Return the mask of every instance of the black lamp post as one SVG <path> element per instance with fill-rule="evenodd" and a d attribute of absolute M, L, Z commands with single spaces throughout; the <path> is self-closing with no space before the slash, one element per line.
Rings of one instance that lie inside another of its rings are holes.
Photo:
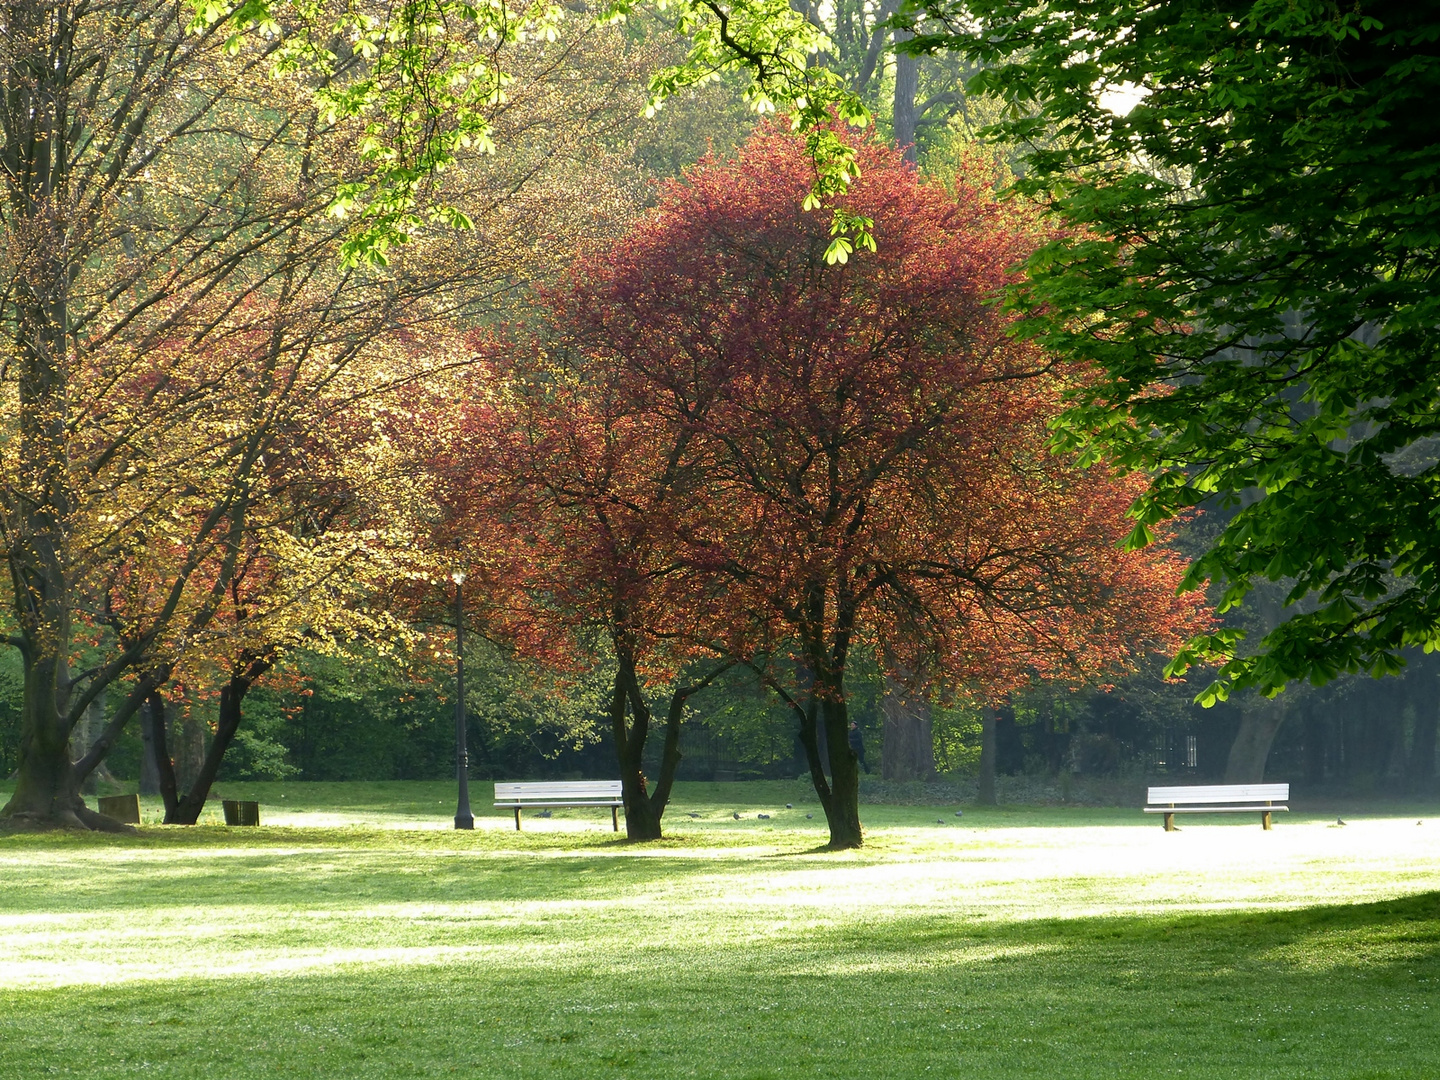
<path fill-rule="evenodd" d="M 455 716 L 458 798 L 454 828 L 469 830 L 474 829 L 474 819 L 470 807 L 468 787 L 468 755 L 466 743 L 466 720 L 463 659 L 463 623 L 464 619 L 462 589 L 465 576 L 464 571 L 455 571 L 452 576 L 455 586 L 456 648 L 456 695 Z"/>

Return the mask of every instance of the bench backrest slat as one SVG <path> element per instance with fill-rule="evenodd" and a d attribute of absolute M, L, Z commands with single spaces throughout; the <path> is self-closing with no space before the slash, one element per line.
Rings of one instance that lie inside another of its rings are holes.
<path fill-rule="evenodd" d="M 589 798 L 620 798 L 622 793 L 622 781 L 608 781 L 505 782 L 495 782 L 495 800 L 546 799 Z"/>
<path fill-rule="evenodd" d="M 1172 804 L 1190 805 L 1200 803 L 1285 801 L 1289 796 L 1289 783 L 1276 784 L 1204 785 L 1153 787 L 1148 788 L 1147 801 L 1152 804 Z"/>

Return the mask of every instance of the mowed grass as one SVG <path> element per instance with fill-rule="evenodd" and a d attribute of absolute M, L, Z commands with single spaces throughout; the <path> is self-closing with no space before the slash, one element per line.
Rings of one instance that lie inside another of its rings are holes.
<path fill-rule="evenodd" d="M 824 819 L 803 787 L 779 784 L 683 785 L 667 818 L 671 839 L 637 847 L 614 837 L 604 811 L 562 811 L 519 832 L 476 784 L 477 831 L 452 832 L 453 789 L 448 784 L 231 785 L 223 794 L 262 799 L 261 829 L 143 827 L 138 837 L 0 836 L 0 1076 L 169 1077 L 827 1077 L 1440 1077 L 1440 816 L 1431 811 L 1357 817 L 1282 815 L 1268 834 L 1250 816 L 1190 818 L 1172 835 L 1136 811 L 1004 808 L 864 807 L 868 845 L 861 852 L 823 853 Z"/>

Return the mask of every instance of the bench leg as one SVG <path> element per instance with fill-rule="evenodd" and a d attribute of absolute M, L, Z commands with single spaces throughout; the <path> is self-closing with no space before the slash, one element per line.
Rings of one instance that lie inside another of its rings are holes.
<path fill-rule="evenodd" d="M 612 831 L 618 833 L 618 808 L 612 806 Z"/>
<path fill-rule="evenodd" d="M 1267 831 L 1271 830 L 1272 826 L 1272 815 L 1269 810 L 1262 812 L 1262 828 Z"/>
<path fill-rule="evenodd" d="M 1174 814 L 1168 812 L 1163 815 L 1164 821 L 1164 831 L 1175 831 L 1174 820 Z"/>
<path fill-rule="evenodd" d="M 521 809 L 518 807 L 514 807 L 514 817 L 516 830 L 521 832 Z"/>

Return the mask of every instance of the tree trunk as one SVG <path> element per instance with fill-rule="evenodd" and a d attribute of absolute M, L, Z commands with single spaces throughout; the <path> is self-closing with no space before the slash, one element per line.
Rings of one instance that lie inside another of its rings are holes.
<path fill-rule="evenodd" d="M 895 74 L 893 116 L 893 127 L 896 144 L 902 151 L 904 160 L 912 164 L 918 162 L 918 149 L 915 144 L 917 127 L 916 100 L 918 93 L 918 70 L 919 62 L 917 57 L 897 52 L 895 56 Z M 898 44 L 914 37 L 913 32 L 906 30 L 895 30 L 894 41 Z"/>
<path fill-rule="evenodd" d="M 139 711 L 142 746 L 139 783 L 140 794 L 153 796 L 160 794 L 160 774 L 158 769 L 154 730 L 156 722 L 156 714 L 148 696 L 154 692 L 153 688 L 147 695 L 146 701 Z"/>
<path fill-rule="evenodd" d="M 164 807 L 164 823 L 172 822 L 179 800 L 177 779 L 169 747 L 169 734 L 164 697 L 157 690 L 151 694 L 147 704 L 150 720 L 152 758 L 158 779 L 158 788 Z"/>
<path fill-rule="evenodd" d="M 4 136 L 0 159 L 0 187 L 8 204 L 5 222 L 10 263 L 6 295 L 14 334 L 6 349 L 18 396 L 14 475 L 4 509 L 13 612 L 24 677 L 16 787 L 0 818 L 19 828 L 75 827 L 133 831 L 85 807 L 68 750 L 72 726 L 68 658 L 73 641 L 69 516 L 74 506 L 69 457 L 70 416 L 68 291 L 72 269 L 69 250 L 71 81 L 74 76 L 75 11 L 66 4 L 24 3 L 6 7 L 0 118 Z"/>
<path fill-rule="evenodd" d="M 83 712 L 81 720 L 72 732 L 70 753 L 73 761 L 77 764 L 85 759 L 103 733 L 106 725 L 104 696 L 97 696 Z M 116 782 L 101 759 L 96 768 L 84 770 L 83 775 L 77 772 L 77 780 L 81 794 L 95 796 L 101 783 L 112 784 Z"/>
<path fill-rule="evenodd" d="M 1243 710 L 1241 724 L 1230 749 L 1224 779 L 1226 784 L 1261 783 L 1264 779 L 1266 762 L 1275 737 L 1286 716 L 1287 706 L 1282 695 L 1268 701 L 1256 702 L 1254 707 Z"/>
<path fill-rule="evenodd" d="M 814 691 L 813 680 L 801 684 L 802 690 L 808 690 L 808 694 L 798 702 L 792 700 L 791 705 L 799 714 L 799 740 L 805 751 L 812 783 L 828 821 L 831 816 L 832 790 L 826 776 L 825 756 L 821 750 L 820 733 L 823 724 L 821 703 Z"/>
<path fill-rule="evenodd" d="M 627 838 L 633 841 L 661 839 L 660 817 L 655 812 L 649 796 L 648 783 L 643 770 L 643 754 L 650 716 L 642 695 L 632 691 L 632 687 L 638 689 L 633 663 L 622 654 L 617 670 L 610 714 L 622 784 L 622 796 Z M 626 725 L 627 703 L 634 720 Z"/>
<path fill-rule="evenodd" d="M 929 699 L 920 693 L 907 691 L 899 682 L 887 678 L 882 702 L 883 728 L 881 772 L 883 779 L 897 781 L 928 780 L 935 776 L 932 719 Z"/>
<path fill-rule="evenodd" d="M 66 257 L 69 152 L 64 139 L 70 115 L 68 96 L 72 42 L 67 10 L 37 3 L 8 6 L 3 101 L 5 191 L 9 203 L 6 224 L 13 266 L 6 292 L 14 314 L 13 368 L 18 386 L 18 440 L 13 504 L 5 508 L 13 607 L 24 674 L 17 785 L 1 816 L 27 828 L 88 827 L 68 750 L 72 724 L 68 716 L 69 680 L 66 660 L 71 644 L 68 517 L 73 503 L 69 475 L 68 267 Z"/>
<path fill-rule="evenodd" d="M 843 686 L 843 672 L 838 674 L 830 673 L 816 679 L 817 688 L 823 691 L 823 724 L 829 748 L 830 779 L 828 804 L 824 804 L 830 833 L 829 848 L 835 850 L 857 848 L 863 845 L 863 834 L 858 813 L 858 759 L 848 742 L 848 709 Z"/>
<path fill-rule="evenodd" d="M 195 778 L 184 797 L 178 801 L 173 813 L 167 813 L 166 823 L 191 825 L 196 823 L 203 810 L 224 755 L 241 725 L 243 699 L 255 682 L 273 666 L 273 657 L 256 657 L 238 673 L 233 674 L 225 686 L 221 689 L 216 731 Z"/>
<path fill-rule="evenodd" d="M 979 769 L 978 804 L 986 806 L 997 806 L 996 779 L 997 764 L 996 729 L 998 715 L 996 710 L 987 706 L 982 708 L 981 723 L 982 733 Z"/>
<path fill-rule="evenodd" d="M 627 837 L 631 840 L 652 840 L 662 838 L 661 824 L 682 755 L 679 745 L 685 707 L 689 698 L 705 688 L 734 665 L 734 661 L 723 662 L 696 683 L 673 687 L 667 713 L 659 775 L 652 793 L 643 771 L 644 749 L 652 716 L 638 681 L 633 664 L 623 658 L 617 669 L 616 691 L 611 704 L 611 721 L 620 762 Z M 635 722 L 627 727 L 625 720 L 627 703 Z"/>

